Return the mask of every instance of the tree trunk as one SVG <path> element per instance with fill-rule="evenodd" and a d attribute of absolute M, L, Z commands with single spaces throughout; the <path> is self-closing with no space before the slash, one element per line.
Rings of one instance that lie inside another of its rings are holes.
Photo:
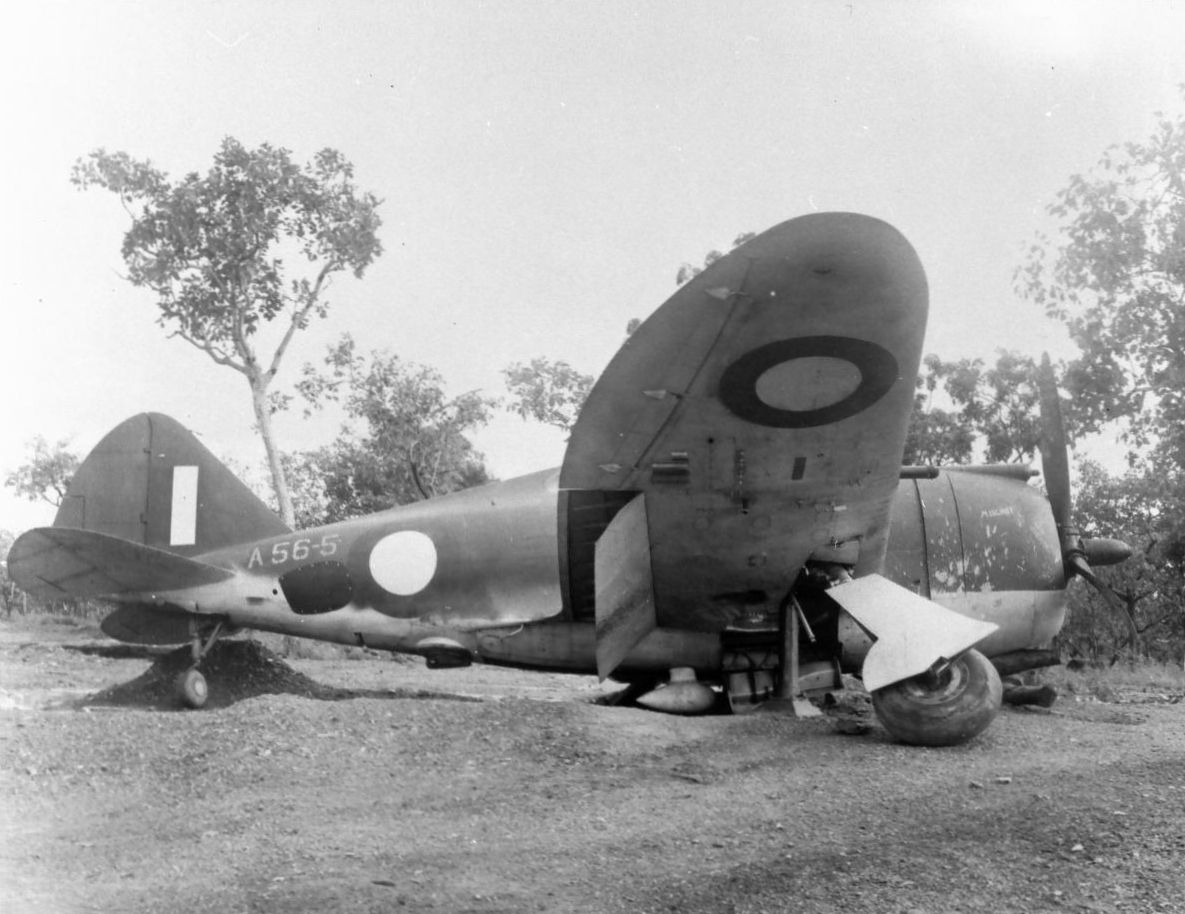
<path fill-rule="evenodd" d="M 275 444 L 267 398 L 267 382 L 261 377 L 248 377 L 256 420 L 266 451 L 274 491 L 282 520 L 291 530 L 296 527 L 292 501 L 279 452 Z"/>

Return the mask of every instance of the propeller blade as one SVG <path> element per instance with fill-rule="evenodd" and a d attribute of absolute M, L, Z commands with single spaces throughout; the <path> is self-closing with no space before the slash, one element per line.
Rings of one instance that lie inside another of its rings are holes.
<path fill-rule="evenodd" d="M 1071 500 L 1067 442 L 1056 383 L 1048 354 L 1044 353 L 1036 377 L 1040 405 L 1041 433 L 1040 446 L 1044 481 L 1059 533 L 1070 526 Z"/>
<path fill-rule="evenodd" d="M 1066 576 L 1079 575 L 1097 590 L 1111 608 L 1123 616 L 1129 631 L 1129 642 L 1133 647 L 1138 643 L 1139 633 L 1129 607 L 1111 588 L 1095 575 L 1087 556 L 1097 558 L 1099 564 L 1112 564 L 1123 561 L 1131 554 L 1130 546 L 1116 539 L 1083 539 L 1071 523 L 1071 500 L 1067 438 L 1055 379 L 1048 353 L 1044 353 L 1036 375 L 1040 409 L 1042 469 L 1046 488 L 1058 531 Z"/>
<path fill-rule="evenodd" d="M 1129 644 L 1134 647 L 1138 642 L 1139 632 L 1131 612 L 1126 602 L 1111 588 L 1095 575 L 1084 555 L 1079 552 L 1072 552 L 1067 555 L 1065 561 L 1067 571 L 1081 577 L 1094 587 L 1111 607 L 1122 615 L 1127 625 L 1129 632 Z"/>

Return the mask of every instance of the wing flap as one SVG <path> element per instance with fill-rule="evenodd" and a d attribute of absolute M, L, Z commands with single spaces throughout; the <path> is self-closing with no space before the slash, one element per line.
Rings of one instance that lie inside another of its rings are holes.
<path fill-rule="evenodd" d="M 70 528 L 51 527 L 30 530 L 17 539 L 7 556 L 10 579 L 29 594 L 44 599 L 84 598 L 181 589 L 228 580 L 235 575 L 229 570 L 182 557 L 166 551 L 97 532 Z"/>

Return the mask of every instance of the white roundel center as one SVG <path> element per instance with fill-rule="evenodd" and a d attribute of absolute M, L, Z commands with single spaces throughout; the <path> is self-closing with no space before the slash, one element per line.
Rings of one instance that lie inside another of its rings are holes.
<path fill-rule="evenodd" d="M 798 357 L 776 364 L 762 374 L 756 381 L 756 394 L 763 403 L 774 408 L 796 412 L 809 411 L 827 407 L 844 399 L 859 387 L 862 377 L 858 367 L 850 361 L 828 357 Z"/>
<path fill-rule="evenodd" d="M 422 532 L 408 530 L 389 534 L 376 543 L 369 556 L 369 569 L 375 581 L 387 592 L 398 595 L 407 596 L 420 592 L 429 584 L 435 574 L 437 563 L 437 553 L 433 541 Z"/>

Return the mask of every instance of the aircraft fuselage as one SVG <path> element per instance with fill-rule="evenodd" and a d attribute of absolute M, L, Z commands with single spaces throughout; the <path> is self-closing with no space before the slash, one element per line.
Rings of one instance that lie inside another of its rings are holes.
<path fill-rule="evenodd" d="M 278 536 L 194 556 L 204 562 L 233 570 L 234 580 L 180 591 L 130 595 L 120 603 L 224 617 L 231 625 L 376 648 L 424 654 L 445 663 L 471 660 L 587 673 L 596 671 L 594 618 L 579 592 L 585 585 L 579 565 L 578 527 L 588 524 L 557 485 L 558 472 L 553 470 L 468 490 L 359 519 Z M 1003 475 L 956 469 L 931 480 L 901 479 L 893 503 L 884 574 L 891 580 L 964 615 L 1001 625 L 982 645 L 988 656 L 1045 645 L 1060 627 L 1065 610 L 1064 581 L 1047 501 L 1015 474 Z M 689 665 L 706 675 L 719 675 L 724 650 L 721 633 L 732 628 L 776 631 L 778 606 L 786 593 L 756 593 L 745 587 L 746 567 L 719 568 L 707 595 L 716 625 L 698 624 L 706 616 L 656 593 L 659 625 L 633 649 L 621 666 L 622 676 Z M 824 631 L 847 669 L 858 669 L 868 644 L 837 629 Z M 594 525 L 600 530 L 614 511 L 610 505 Z M 737 595 L 731 601 L 711 595 Z"/>

